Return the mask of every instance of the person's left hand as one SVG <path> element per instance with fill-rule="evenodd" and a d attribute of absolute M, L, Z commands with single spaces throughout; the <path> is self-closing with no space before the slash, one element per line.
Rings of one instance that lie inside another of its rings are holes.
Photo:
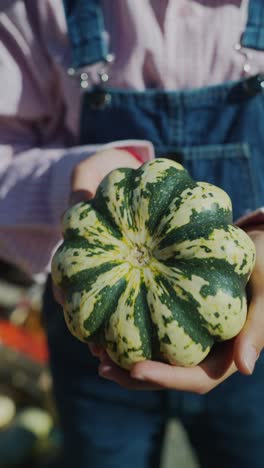
<path fill-rule="evenodd" d="M 247 375 L 252 375 L 257 358 L 264 347 L 264 232 L 260 229 L 248 233 L 256 246 L 256 264 L 249 283 L 250 295 L 250 302 L 246 324 L 238 336 L 232 340 L 217 345 L 207 358 L 198 366 L 191 368 L 187 368 L 151 361 L 142 361 L 134 365 L 130 372 L 124 370 L 113 363 L 104 350 L 92 345 L 91 350 L 101 361 L 99 368 L 100 376 L 111 380 L 128 389 L 148 390 L 169 389 L 194 392 L 200 394 L 207 393 L 237 371 Z"/>

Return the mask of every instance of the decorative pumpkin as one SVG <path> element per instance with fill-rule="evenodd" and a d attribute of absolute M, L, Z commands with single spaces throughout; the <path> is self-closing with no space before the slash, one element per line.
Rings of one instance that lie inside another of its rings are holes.
<path fill-rule="evenodd" d="M 245 288 L 253 267 L 255 258 L 254 244 L 245 232 L 232 225 L 232 210 L 230 198 L 222 189 L 207 183 L 195 182 L 181 165 L 170 160 L 160 158 L 144 164 L 137 170 L 123 168 L 113 171 L 102 181 L 93 200 L 75 205 L 66 212 L 63 221 L 64 241 L 55 254 L 52 264 L 52 274 L 55 284 L 62 288 L 66 297 L 64 313 L 67 324 L 71 332 L 82 341 L 102 341 L 110 357 L 123 368 L 129 369 L 136 362 L 147 359 L 161 360 L 177 365 L 194 366 L 205 358 L 216 341 L 228 340 L 238 334 L 246 321 L 247 307 Z"/>

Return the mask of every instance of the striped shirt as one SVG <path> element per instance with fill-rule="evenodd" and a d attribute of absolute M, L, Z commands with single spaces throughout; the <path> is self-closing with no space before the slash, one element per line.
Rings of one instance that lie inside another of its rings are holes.
<path fill-rule="evenodd" d="M 60 240 L 60 216 L 67 206 L 69 194 L 71 172 L 75 165 L 101 147 L 87 146 L 76 146 L 81 95 L 79 84 L 66 74 L 70 63 L 70 49 L 67 37 L 65 19 L 61 0 L 1 0 L 0 13 L 0 189 L 0 257 L 18 265 L 31 274 L 46 272 L 49 268 L 51 255 Z M 103 0 L 106 39 L 116 59 L 111 69 L 109 84 L 114 87 L 141 90 L 148 88 L 178 89 L 199 87 L 241 78 L 244 74 L 245 56 L 235 49 L 246 24 L 248 0 Z M 154 156 L 151 142 L 114 142 L 109 146 L 135 146 L 145 161 Z M 264 52 L 248 51 L 248 61 L 252 73 L 264 72 Z M 90 69 L 90 84 L 95 82 L 97 75 L 97 65 Z"/>

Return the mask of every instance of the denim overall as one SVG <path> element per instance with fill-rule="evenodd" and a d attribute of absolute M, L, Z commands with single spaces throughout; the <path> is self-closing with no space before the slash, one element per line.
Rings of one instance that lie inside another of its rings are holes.
<path fill-rule="evenodd" d="M 111 382 L 97 376 L 98 361 L 89 355 L 87 347 L 71 336 L 64 323 L 63 315 L 53 300 L 48 283 L 44 299 L 44 310 L 47 326 L 55 393 L 65 438 L 65 458 L 62 468 L 158 468 L 165 424 L 169 417 L 177 417 L 185 427 L 202 468 L 264 468 L 264 356 L 260 358 L 252 377 L 245 377 L 238 373 L 211 392 L 203 396 L 175 391 L 150 392 L 126 390 Z M 170 92 L 153 89 L 142 92 L 116 89 L 96 88 L 85 92 L 83 99 L 80 139 L 80 144 L 99 144 L 122 139 L 148 139 L 154 144 L 156 155 L 169 157 L 182 163 L 197 180 L 208 181 L 220 186 L 228 192 L 233 202 L 234 219 L 264 204 L 264 186 L 262 179 L 264 168 L 264 76 L 258 75 L 232 82 L 200 89 Z M 79 68 L 107 59 L 108 53 L 103 37 L 103 18 L 99 1 L 75 0 L 64 0 L 73 52 L 73 67 Z M 247 48 L 264 49 L 264 0 L 250 0 L 247 28 L 241 39 L 242 46 Z"/>

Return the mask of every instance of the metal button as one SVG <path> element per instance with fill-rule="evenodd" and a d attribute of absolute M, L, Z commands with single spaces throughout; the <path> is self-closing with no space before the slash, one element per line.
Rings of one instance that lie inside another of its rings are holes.
<path fill-rule="evenodd" d="M 82 89 L 87 89 L 89 87 L 89 83 L 88 80 L 81 80 L 81 81 L 80 85 Z"/>
<path fill-rule="evenodd" d="M 68 67 L 67 74 L 72 77 L 75 76 L 76 72 L 76 70 L 72 67 L 70 67 L 69 69 Z"/>
<path fill-rule="evenodd" d="M 113 53 L 108 53 L 106 57 L 106 59 L 105 59 L 108 64 L 112 64 L 114 62 L 115 58 L 115 54 Z"/>

